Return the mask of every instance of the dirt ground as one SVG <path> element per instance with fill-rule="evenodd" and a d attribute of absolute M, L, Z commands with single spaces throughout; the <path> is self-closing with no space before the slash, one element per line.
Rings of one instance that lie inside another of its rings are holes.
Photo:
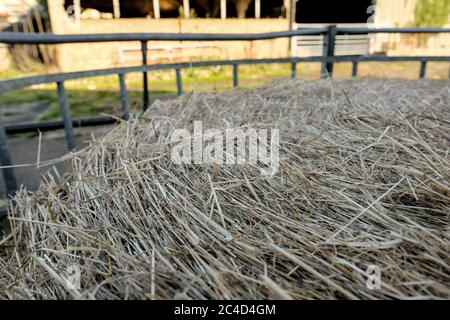
<path fill-rule="evenodd" d="M 57 170 L 59 174 L 63 174 L 64 170 L 64 162 L 59 162 L 51 166 L 37 167 L 36 164 L 38 159 L 39 141 L 39 136 L 20 136 L 12 137 L 9 141 L 13 163 L 16 165 L 15 172 L 18 184 L 24 186 L 30 190 L 37 190 L 41 179 L 47 172 Z M 39 158 L 41 162 L 60 158 L 65 155 L 68 151 L 63 129 L 58 131 L 43 133 L 41 139 L 41 148 Z M 82 148 L 90 138 L 91 134 L 98 136 L 103 134 L 110 129 L 110 126 L 103 127 L 76 129 L 77 148 Z M 3 179 L 0 179 L 0 195 L 5 195 L 5 189 Z"/>

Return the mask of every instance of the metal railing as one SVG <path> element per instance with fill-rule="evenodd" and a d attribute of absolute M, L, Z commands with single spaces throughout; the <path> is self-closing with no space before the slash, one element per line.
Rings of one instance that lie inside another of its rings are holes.
<path fill-rule="evenodd" d="M 62 118 L 62 121 L 31 122 L 11 124 L 4 124 L 0 113 L 0 163 L 8 196 L 14 194 L 17 189 L 17 183 L 14 172 L 7 136 L 19 133 L 64 129 L 68 148 L 72 150 L 76 148 L 76 141 L 74 131 L 74 127 L 80 127 L 110 124 L 117 122 L 116 118 L 105 116 L 80 119 L 72 119 L 70 112 L 70 107 L 64 83 L 68 80 L 117 74 L 120 87 L 120 96 L 122 116 L 124 120 L 128 120 L 128 99 L 125 78 L 126 73 L 142 72 L 143 78 L 143 105 L 144 111 L 149 107 L 148 71 L 173 69 L 175 73 L 177 92 L 180 96 L 183 92 L 183 85 L 181 73 L 182 68 L 217 66 L 231 66 L 233 70 L 233 87 L 239 87 L 239 65 L 246 65 L 276 63 L 285 63 L 291 65 L 291 78 L 297 78 L 297 64 L 305 62 L 322 62 L 321 77 L 332 77 L 334 63 L 343 62 L 352 62 L 352 76 L 357 77 L 359 63 L 370 61 L 413 61 L 420 62 L 419 78 L 424 78 L 426 74 L 426 69 L 428 61 L 443 61 L 450 62 L 450 56 L 413 56 L 391 57 L 374 55 L 352 56 L 335 56 L 336 35 L 387 33 L 450 33 L 450 29 L 432 28 L 382 28 L 378 29 L 364 28 L 338 28 L 334 25 L 325 28 L 301 29 L 289 31 L 258 34 L 193 34 L 149 33 L 94 34 L 66 35 L 13 33 L 6 32 L 0 33 L 0 42 L 11 45 L 24 44 L 55 44 L 78 43 L 109 42 L 140 41 L 141 45 L 142 65 L 138 66 L 52 74 L 4 80 L 0 80 L 0 92 L 20 89 L 39 84 L 56 83 Z M 294 37 L 301 35 L 320 35 L 324 37 L 324 44 L 323 55 L 318 57 L 296 57 L 269 59 L 250 59 L 228 60 L 202 61 L 190 63 L 148 64 L 148 41 L 252 41 Z"/>

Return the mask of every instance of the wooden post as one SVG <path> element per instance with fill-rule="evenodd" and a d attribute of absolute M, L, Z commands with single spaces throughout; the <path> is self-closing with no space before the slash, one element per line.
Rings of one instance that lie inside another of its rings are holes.
<path fill-rule="evenodd" d="M 41 18 L 40 11 L 38 7 L 34 7 L 33 10 L 33 11 L 37 25 L 38 31 L 40 33 L 46 32 Z M 41 50 L 42 56 L 45 64 L 47 65 L 50 63 L 50 59 L 48 51 L 48 46 L 46 45 L 39 45 L 39 46 Z M 14 23 L 13 26 L 15 25 Z"/>
<path fill-rule="evenodd" d="M 80 22 L 81 12 L 81 0 L 74 0 L 73 2 L 74 8 L 74 12 L 75 24 L 78 24 Z"/>
<path fill-rule="evenodd" d="M 190 9 L 189 0 L 183 0 L 184 17 L 184 18 L 188 19 L 190 14 Z"/>
<path fill-rule="evenodd" d="M 292 6 L 295 5 L 295 0 L 284 0 L 284 6 L 286 10 L 286 19 L 288 19 L 290 25 L 292 24 L 291 13 Z"/>
<path fill-rule="evenodd" d="M 35 31 L 32 18 L 31 16 L 31 12 L 30 14 L 26 14 L 25 18 L 27 23 L 29 27 L 29 32 L 30 32 L 34 33 Z M 34 57 L 38 59 L 38 54 L 39 56 L 38 49 L 38 45 L 30 45 L 31 51 Z"/>
<path fill-rule="evenodd" d="M 114 18 L 120 18 L 121 14 L 120 9 L 120 0 L 113 0 L 113 6 Z"/>
<path fill-rule="evenodd" d="M 255 17 L 256 19 L 260 19 L 261 15 L 261 0 L 255 0 Z"/>
<path fill-rule="evenodd" d="M 226 2 L 228 1 L 224 0 L 221 0 L 220 4 L 221 18 L 222 19 L 226 19 L 227 14 L 226 9 Z"/>
<path fill-rule="evenodd" d="M 153 4 L 154 16 L 155 19 L 160 19 L 160 4 L 159 0 L 153 0 Z"/>
<path fill-rule="evenodd" d="M 286 13 L 288 20 L 289 25 L 288 28 L 289 31 L 292 31 L 294 26 L 296 22 L 295 20 L 296 14 L 296 0 L 285 0 L 286 12 Z M 296 55 L 296 37 L 290 37 L 288 43 L 288 51 L 291 57 Z"/>

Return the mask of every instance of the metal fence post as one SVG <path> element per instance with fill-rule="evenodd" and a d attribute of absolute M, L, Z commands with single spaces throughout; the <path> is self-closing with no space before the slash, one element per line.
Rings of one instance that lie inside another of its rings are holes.
<path fill-rule="evenodd" d="M 335 44 L 337 32 L 337 28 L 335 24 L 334 25 L 328 26 L 326 34 L 324 36 L 324 49 L 323 56 L 324 60 L 322 63 L 322 68 L 321 77 L 323 78 L 328 76 L 332 79 L 333 73 L 333 61 L 329 61 L 329 59 L 334 57 L 335 49 Z"/>
<path fill-rule="evenodd" d="M 178 68 L 175 69 L 176 75 L 177 93 L 179 97 L 180 96 L 183 94 L 182 80 L 181 73 L 181 69 L 179 68 Z"/>
<path fill-rule="evenodd" d="M 122 119 L 127 120 L 129 119 L 128 100 L 128 96 L 126 86 L 125 78 L 125 74 L 123 73 L 119 73 L 118 75 L 119 77 L 120 89 L 121 109 L 123 113 L 122 115 Z"/>
<path fill-rule="evenodd" d="M 296 79 L 297 77 L 297 64 L 296 62 L 292 62 L 291 65 L 291 79 Z"/>
<path fill-rule="evenodd" d="M 420 79 L 424 79 L 426 74 L 427 60 L 422 60 L 420 63 L 420 70 L 419 77 Z"/>
<path fill-rule="evenodd" d="M 239 84 L 238 71 L 238 64 L 233 64 L 233 88 L 237 88 Z"/>
<path fill-rule="evenodd" d="M 358 61 L 352 61 L 352 76 L 353 78 L 357 78 L 358 72 Z"/>
<path fill-rule="evenodd" d="M 143 75 L 143 110 L 145 111 L 148 109 L 149 105 L 149 100 L 148 79 L 148 72 L 144 70 Z M 147 60 L 147 52 L 148 50 L 147 41 L 142 41 L 141 44 L 142 58 L 142 62 L 143 66 L 147 66 L 148 61 Z"/>
<path fill-rule="evenodd" d="M 57 82 L 57 88 L 60 105 L 60 109 L 62 114 L 63 119 L 66 138 L 67 143 L 69 151 L 75 150 L 76 146 L 76 141 L 74 132 L 73 128 L 72 117 L 71 119 L 69 104 L 67 94 L 64 86 L 64 82 Z"/>
<path fill-rule="evenodd" d="M 6 191 L 7 196 L 12 196 L 16 192 L 17 188 L 17 181 L 15 175 L 14 169 L 11 167 L 12 163 L 9 145 L 7 140 L 7 136 L 4 125 L 2 111 L 0 108 L 0 165 L 7 168 L 2 169 Z"/>

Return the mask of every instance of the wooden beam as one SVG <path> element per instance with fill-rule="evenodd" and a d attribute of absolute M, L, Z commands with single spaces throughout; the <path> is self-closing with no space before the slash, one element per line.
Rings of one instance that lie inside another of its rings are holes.
<path fill-rule="evenodd" d="M 255 17 L 256 19 L 260 19 L 261 15 L 261 0 L 255 0 Z"/>
<path fill-rule="evenodd" d="M 226 9 L 226 2 L 228 1 L 224 0 L 221 0 L 220 4 L 221 18 L 222 19 L 226 19 L 227 14 Z"/>
<path fill-rule="evenodd" d="M 188 19 L 190 14 L 190 9 L 189 0 L 183 0 L 184 17 L 184 18 Z"/>
<path fill-rule="evenodd" d="M 287 10 L 286 12 L 289 24 L 288 29 L 289 31 L 293 30 L 294 26 L 296 23 L 295 19 L 296 15 L 296 4 L 297 0 L 287 0 L 284 5 L 288 5 Z M 296 43 L 297 37 L 291 37 L 289 42 L 288 43 L 288 48 L 289 54 L 294 57 L 297 53 L 297 45 Z"/>
<path fill-rule="evenodd" d="M 121 14 L 120 9 L 120 0 L 113 0 L 113 6 L 114 18 L 120 18 Z"/>
<path fill-rule="evenodd" d="M 289 6 L 289 10 L 287 12 L 288 17 L 289 21 L 289 30 L 293 30 L 292 29 L 296 22 L 295 20 L 296 16 L 296 6 L 297 0 L 290 0 Z"/>
<path fill-rule="evenodd" d="M 81 0 L 75 0 L 73 1 L 74 9 L 74 13 L 75 23 L 79 23 L 80 22 L 81 12 Z"/>
<path fill-rule="evenodd" d="M 153 0 L 153 4 L 154 18 L 156 19 L 160 19 L 160 4 L 159 0 Z"/>
<path fill-rule="evenodd" d="M 283 2 L 285 10 L 285 16 L 286 14 L 285 18 L 289 20 L 290 20 L 291 6 L 291 0 L 284 0 Z"/>

